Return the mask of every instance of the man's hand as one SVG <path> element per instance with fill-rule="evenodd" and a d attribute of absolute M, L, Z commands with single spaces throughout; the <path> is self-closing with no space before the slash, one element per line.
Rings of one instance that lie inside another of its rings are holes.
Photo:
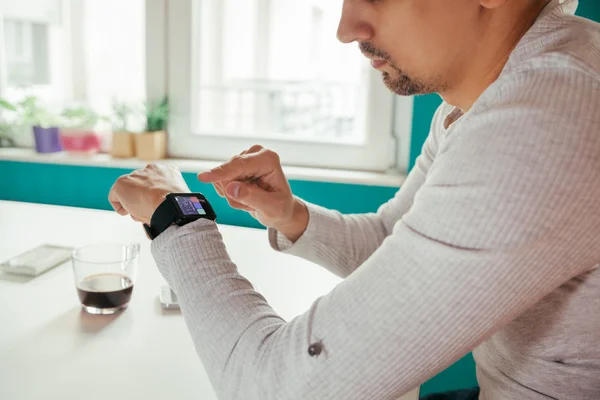
<path fill-rule="evenodd" d="M 296 241 L 304 232 L 308 223 L 308 212 L 305 205 L 293 196 L 288 182 L 283 172 L 278 154 L 261 146 L 256 145 L 234 157 L 228 162 L 208 172 L 198 174 L 198 179 L 203 182 L 212 183 L 220 196 L 225 197 L 233 208 L 248 211 L 255 218 L 264 225 L 275 229 L 292 241 Z"/>
<path fill-rule="evenodd" d="M 172 193 L 188 193 L 189 189 L 178 169 L 161 165 L 152 164 L 143 169 L 137 170 L 130 174 L 124 175 L 117 179 L 110 191 L 109 196 L 109 201 L 116 212 L 122 215 L 129 215 L 136 221 L 144 223 L 149 225 L 151 217 L 156 209 L 165 199 L 167 194 Z"/>

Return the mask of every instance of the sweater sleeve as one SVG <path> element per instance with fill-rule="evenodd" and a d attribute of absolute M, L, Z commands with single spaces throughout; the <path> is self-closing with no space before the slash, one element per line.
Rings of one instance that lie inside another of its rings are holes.
<path fill-rule="evenodd" d="M 313 204 L 306 203 L 309 213 L 309 221 L 306 231 L 294 244 L 274 229 L 269 229 L 268 233 L 271 246 L 276 250 L 307 259 L 324 267 L 339 277 L 346 278 L 374 252 L 391 233 L 393 226 L 412 207 L 414 195 L 424 182 L 437 150 L 437 133 L 448 106 L 443 103 L 436 112 L 432 124 L 431 131 L 413 168 L 393 199 L 382 205 L 376 213 L 344 215 L 334 210 L 329 210 Z"/>
<path fill-rule="evenodd" d="M 414 198 L 414 206 L 394 225 L 392 232 L 355 272 L 292 321 L 284 322 L 239 272 L 229 258 L 215 223 L 204 221 L 169 229 L 154 241 L 151 248 L 159 269 L 180 298 L 183 313 L 199 355 L 220 399 L 392 399 L 404 394 L 450 365 L 568 280 L 594 267 L 600 259 L 600 211 L 597 200 L 600 195 L 600 117 L 594 112 L 597 83 L 578 78 L 577 93 L 583 108 L 571 114 L 561 113 L 565 81 L 552 81 L 551 85 L 528 76 L 533 87 L 542 87 L 551 92 L 532 98 L 533 89 L 499 107 L 466 115 L 441 145 L 426 180 Z"/>

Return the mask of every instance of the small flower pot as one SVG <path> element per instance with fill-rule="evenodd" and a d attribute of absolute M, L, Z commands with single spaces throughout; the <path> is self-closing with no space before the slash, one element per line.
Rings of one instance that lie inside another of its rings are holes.
<path fill-rule="evenodd" d="M 135 157 L 135 148 L 134 137 L 135 135 L 129 132 L 114 132 L 112 136 L 111 156 L 117 158 L 130 158 Z"/>
<path fill-rule="evenodd" d="M 164 159 L 166 155 L 166 132 L 162 131 L 156 131 L 154 132 L 148 132 L 135 135 L 135 143 L 136 155 L 138 159 L 149 161 Z"/>
<path fill-rule="evenodd" d="M 53 153 L 62 151 L 63 149 L 60 137 L 59 127 L 43 128 L 39 126 L 34 126 L 33 129 L 35 144 L 36 151 L 39 153 Z"/>
<path fill-rule="evenodd" d="M 101 145 L 101 139 L 99 134 L 91 130 L 79 129 L 61 129 L 61 138 L 63 149 L 69 152 L 92 154 L 98 153 Z"/>

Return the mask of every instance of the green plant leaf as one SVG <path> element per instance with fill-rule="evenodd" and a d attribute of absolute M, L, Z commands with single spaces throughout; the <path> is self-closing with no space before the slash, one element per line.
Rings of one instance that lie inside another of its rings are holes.
<path fill-rule="evenodd" d="M 33 126 L 38 125 L 45 128 L 49 127 L 58 126 L 59 118 L 44 107 L 39 104 L 39 100 L 34 96 L 29 96 L 20 102 L 22 124 Z"/>
<path fill-rule="evenodd" d="M 17 111 L 17 110 L 16 106 L 9 102 L 3 99 L 0 99 L 0 108 L 3 108 L 7 110 L 13 111 Z"/>
<path fill-rule="evenodd" d="M 167 126 L 169 114 L 169 107 L 168 98 L 164 97 L 160 102 L 156 103 L 147 103 L 146 108 L 146 131 L 151 132 L 156 131 L 165 130 Z"/>
<path fill-rule="evenodd" d="M 68 108 L 61 113 L 62 121 L 61 125 L 68 128 L 81 129 L 93 129 L 101 118 L 101 116 L 97 113 L 88 107 L 82 106 Z"/>

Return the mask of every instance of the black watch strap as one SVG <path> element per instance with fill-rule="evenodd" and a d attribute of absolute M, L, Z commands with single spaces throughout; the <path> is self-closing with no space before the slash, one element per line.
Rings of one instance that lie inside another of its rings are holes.
<path fill-rule="evenodd" d="M 151 218 L 150 225 L 144 224 L 144 228 L 151 239 L 154 239 L 172 225 L 176 221 L 177 217 L 177 212 L 174 206 L 171 201 L 167 198 L 161 203 L 155 211 Z"/>

